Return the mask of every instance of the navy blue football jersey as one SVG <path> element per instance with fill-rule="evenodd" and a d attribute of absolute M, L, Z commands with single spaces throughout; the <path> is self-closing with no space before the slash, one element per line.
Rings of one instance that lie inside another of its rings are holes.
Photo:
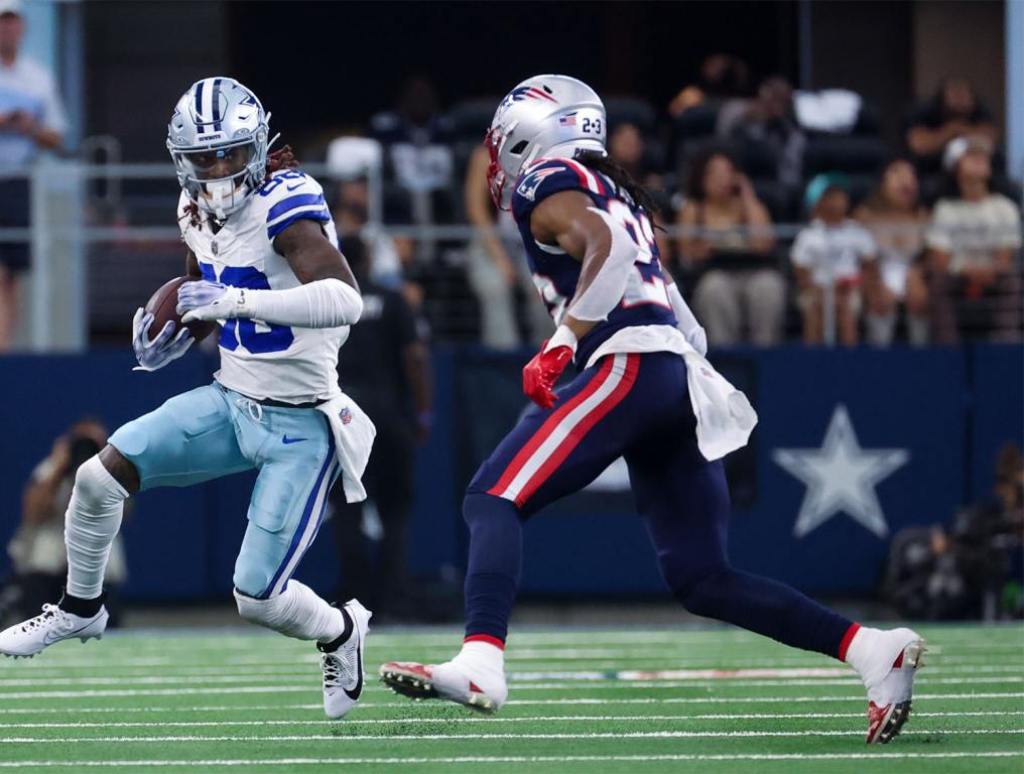
<path fill-rule="evenodd" d="M 676 320 L 667 293 L 652 226 L 646 211 L 635 203 L 627 192 L 619 189 L 607 176 L 588 168 L 578 161 L 560 158 L 539 160 L 527 168 L 517 181 L 510 205 L 524 244 L 535 285 L 556 324 L 560 323 L 576 290 L 583 264 L 557 246 L 539 243 L 530 232 L 530 217 L 534 208 L 545 198 L 561 191 L 578 190 L 587 194 L 595 204 L 625 227 L 637 246 L 635 264 L 621 300 L 605 321 L 600 322 L 579 341 L 575 363 L 582 368 L 598 347 L 619 331 L 632 326 L 666 325 L 676 327 Z"/>

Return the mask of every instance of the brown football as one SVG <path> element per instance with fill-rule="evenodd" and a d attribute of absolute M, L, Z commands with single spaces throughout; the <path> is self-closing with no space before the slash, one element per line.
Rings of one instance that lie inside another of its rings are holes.
<path fill-rule="evenodd" d="M 175 325 L 175 336 L 181 324 L 181 317 L 176 310 L 178 299 L 178 288 L 184 283 L 196 279 L 182 276 L 172 279 L 160 287 L 150 298 L 145 307 L 145 311 L 153 314 L 154 320 L 149 330 L 150 339 L 155 338 L 163 328 L 167 321 L 173 321 Z M 217 328 L 217 323 L 210 321 L 195 321 L 185 324 L 196 340 L 201 341 Z"/>

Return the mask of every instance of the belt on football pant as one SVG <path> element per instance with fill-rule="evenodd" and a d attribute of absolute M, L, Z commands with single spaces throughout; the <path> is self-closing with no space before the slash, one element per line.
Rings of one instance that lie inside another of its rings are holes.
<path fill-rule="evenodd" d="M 236 393 L 248 400 L 266 407 L 304 409 L 315 408 L 327 402 L 326 399 L 300 403 L 291 403 L 268 398 L 260 399 L 249 396 L 242 393 Z M 219 384 L 218 385 L 222 391 L 227 392 L 229 389 Z"/>

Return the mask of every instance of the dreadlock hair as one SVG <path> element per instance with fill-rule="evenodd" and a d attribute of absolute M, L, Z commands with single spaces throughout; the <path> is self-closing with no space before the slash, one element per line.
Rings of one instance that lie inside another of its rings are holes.
<path fill-rule="evenodd" d="M 634 179 L 630 173 L 608 156 L 595 151 L 583 151 L 575 159 L 593 171 L 603 174 L 612 180 L 617 187 L 625 191 L 631 196 L 635 203 L 652 215 L 658 214 L 660 209 L 651 193 L 642 185 Z"/>
<path fill-rule="evenodd" d="M 265 180 L 269 180 L 272 174 L 283 169 L 291 169 L 299 167 L 299 163 L 290 145 L 285 145 L 276 151 L 270 153 L 268 156 Z"/>
<path fill-rule="evenodd" d="M 286 145 L 269 154 L 267 161 L 264 181 L 269 180 L 273 173 L 285 169 L 293 169 L 298 167 L 299 163 L 290 145 Z M 179 221 L 187 217 L 191 225 L 198 228 L 202 228 L 202 219 L 197 203 L 190 199 L 183 209 L 183 213 Z"/>

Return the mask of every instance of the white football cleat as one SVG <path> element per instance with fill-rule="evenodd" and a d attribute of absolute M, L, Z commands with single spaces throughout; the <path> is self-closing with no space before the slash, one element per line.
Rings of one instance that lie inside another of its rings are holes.
<path fill-rule="evenodd" d="M 324 650 L 324 646 L 318 643 L 318 647 L 321 651 L 321 664 L 323 675 L 323 697 L 325 714 L 332 719 L 341 719 L 357 704 L 363 691 L 365 678 L 363 651 L 369 630 L 369 622 L 373 614 L 354 598 L 345 604 L 344 609 L 352 623 L 352 631 L 348 638 L 333 650 Z"/>
<path fill-rule="evenodd" d="M 887 640 L 879 644 L 879 648 L 885 652 L 881 655 L 891 666 L 876 684 L 868 686 L 868 715 L 869 725 L 866 742 L 870 744 L 885 744 L 897 736 L 910 716 L 913 684 L 917 669 L 923 666 L 923 655 L 926 649 L 924 640 L 912 630 L 903 628 L 884 633 Z"/>
<path fill-rule="evenodd" d="M 382 665 L 379 672 L 382 681 L 396 692 L 417 700 L 439 698 L 455 702 L 484 713 L 494 713 L 504 704 L 508 693 L 507 685 L 503 674 L 487 674 L 471 675 L 466 667 L 453 660 L 437 665 L 428 665 L 412 662 L 389 662 Z"/>
<path fill-rule="evenodd" d="M 12 626 L 0 633 L 0 653 L 9 657 L 32 657 L 51 645 L 64 640 L 76 638 L 83 643 L 92 638 L 100 639 L 104 633 L 109 617 L 104 605 L 93 617 L 82 617 L 68 612 L 53 604 L 44 604 L 43 613 L 19 624 Z"/>

